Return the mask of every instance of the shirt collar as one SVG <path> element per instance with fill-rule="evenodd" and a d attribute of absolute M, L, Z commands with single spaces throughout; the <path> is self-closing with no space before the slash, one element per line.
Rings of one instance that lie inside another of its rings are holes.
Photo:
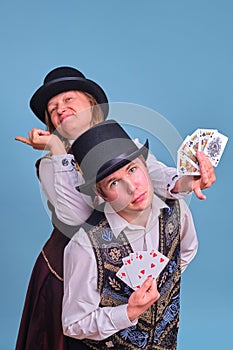
<path fill-rule="evenodd" d="M 104 212 L 106 217 L 115 237 L 118 237 L 119 233 L 127 229 L 131 230 L 140 229 L 146 230 L 150 228 L 158 218 L 162 209 L 164 208 L 168 208 L 167 204 L 157 196 L 155 195 L 153 196 L 152 205 L 152 209 L 147 222 L 146 228 L 141 226 L 131 224 L 113 210 L 113 209 L 109 203 L 106 203 L 104 208 Z"/>

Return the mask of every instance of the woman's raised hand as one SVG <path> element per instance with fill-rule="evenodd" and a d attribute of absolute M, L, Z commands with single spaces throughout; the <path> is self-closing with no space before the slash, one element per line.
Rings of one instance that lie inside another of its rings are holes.
<path fill-rule="evenodd" d="M 33 128 L 28 134 L 28 138 L 20 136 L 15 137 L 15 140 L 19 141 L 28 145 L 32 147 L 37 150 L 47 150 L 51 151 L 52 154 L 65 154 L 66 152 L 65 148 L 61 140 L 56 135 L 52 134 L 48 131 L 43 130 L 41 129 Z"/>

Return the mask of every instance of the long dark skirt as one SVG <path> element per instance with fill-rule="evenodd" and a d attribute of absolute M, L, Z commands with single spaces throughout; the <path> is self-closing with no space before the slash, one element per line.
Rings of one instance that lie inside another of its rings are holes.
<path fill-rule="evenodd" d="M 89 348 L 79 340 L 72 339 L 63 335 L 61 318 L 63 291 L 63 252 L 66 245 L 70 240 L 56 229 L 54 229 L 52 234 L 37 259 L 32 272 L 27 292 L 21 321 L 15 350 L 84 350 Z"/>

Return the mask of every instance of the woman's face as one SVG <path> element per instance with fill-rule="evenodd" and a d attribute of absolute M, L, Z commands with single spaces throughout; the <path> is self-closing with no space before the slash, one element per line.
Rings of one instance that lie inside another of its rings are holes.
<path fill-rule="evenodd" d="M 87 96 L 83 93 L 79 91 L 75 91 L 71 91 L 63 92 L 50 99 L 47 105 L 47 109 L 52 123 L 57 130 L 62 136 L 71 140 L 75 139 L 83 133 L 90 128 L 92 119 L 92 111 L 90 102 Z"/>

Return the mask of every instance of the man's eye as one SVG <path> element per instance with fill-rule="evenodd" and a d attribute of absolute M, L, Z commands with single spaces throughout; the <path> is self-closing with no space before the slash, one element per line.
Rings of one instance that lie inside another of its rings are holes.
<path fill-rule="evenodd" d="M 118 182 L 116 179 L 115 181 L 111 182 L 110 186 L 112 187 L 113 185 L 113 187 L 117 186 Z"/>
<path fill-rule="evenodd" d="M 67 97 L 66 100 L 68 102 L 72 100 L 72 97 Z"/>
<path fill-rule="evenodd" d="M 136 167 L 135 166 L 129 169 L 130 174 L 131 173 L 134 173 L 136 171 Z"/>

